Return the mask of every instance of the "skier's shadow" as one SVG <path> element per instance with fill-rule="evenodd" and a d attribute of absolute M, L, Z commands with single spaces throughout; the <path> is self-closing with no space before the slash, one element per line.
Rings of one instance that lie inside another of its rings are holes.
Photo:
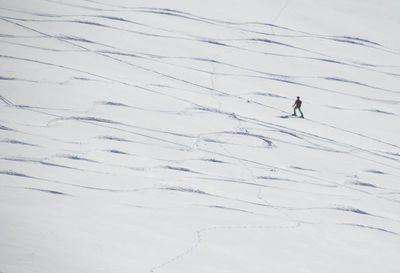
<path fill-rule="evenodd" d="M 303 118 L 299 116 L 287 115 L 283 115 L 278 117 L 284 119 L 295 118 Z"/>

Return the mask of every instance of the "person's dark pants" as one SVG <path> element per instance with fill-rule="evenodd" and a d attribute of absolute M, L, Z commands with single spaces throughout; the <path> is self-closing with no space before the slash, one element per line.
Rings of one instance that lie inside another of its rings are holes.
<path fill-rule="evenodd" d="M 303 116 L 303 114 L 300 107 L 295 107 L 294 110 L 293 116 L 294 114 L 296 117 L 296 111 L 297 109 L 300 113 L 302 118 Z"/>

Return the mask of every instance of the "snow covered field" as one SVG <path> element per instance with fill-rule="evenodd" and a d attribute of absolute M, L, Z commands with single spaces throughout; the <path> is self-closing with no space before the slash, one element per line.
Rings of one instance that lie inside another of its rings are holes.
<path fill-rule="evenodd" d="M 133 273 L 267 273 L 400 272 L 400 69 L 400 1 L 356 0 L 315 1 L 311 0 L 213 0 L 200 1 L 57 0 L 0 0 L 0 273 L 7 273 Z M 290 117 L 296 96 L 302 97 L 305 119 Z"/>

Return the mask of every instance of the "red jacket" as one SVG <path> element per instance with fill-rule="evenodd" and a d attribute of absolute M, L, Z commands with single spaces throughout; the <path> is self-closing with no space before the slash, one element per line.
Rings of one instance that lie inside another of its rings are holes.
<path fill-rule="evenodd" d="M 294 104 L 293 107 L 301 107 L 302 101 L 299 99 L 297 99 Z"/>

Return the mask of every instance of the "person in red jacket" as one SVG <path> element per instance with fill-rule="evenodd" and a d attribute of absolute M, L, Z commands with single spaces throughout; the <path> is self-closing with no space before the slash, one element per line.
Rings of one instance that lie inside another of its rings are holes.
<path fill-rule="evenodd" d="M 298 110 L 299 111 L 301 115 L 300 118 L 304 118 L 303 113 L 301 110 L 302 101 L 301 101 L 299 96 L 297 96 L 297 99 L 292 107 L 294 108 L 293 116 L 297 116 L 296 114 L 296 110 Z"/>

